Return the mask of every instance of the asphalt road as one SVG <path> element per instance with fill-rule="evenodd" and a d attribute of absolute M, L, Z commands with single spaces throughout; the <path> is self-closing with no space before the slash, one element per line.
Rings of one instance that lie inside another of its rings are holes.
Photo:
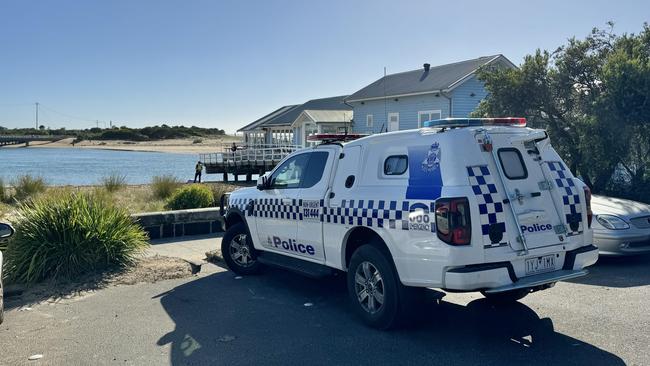
<path fill-rule="evenodd" d="M 650 257 L 638 259 L 604 260 L 592 268 L 592 275 L 571 283 L 561 283 L 549 290 L 530 295 L 515 306 L 496 308 L 489 305 L 477 294 L 447 294 L 440 303 L 432 299 L 418 314 L 420 321 L 412 328 L 388 332 L 372 330 L 361 325 L 349 309 L 342 279 L 312 280 L 278 270 L 267 270 L 264 275 L 237 279 L 232 273 L 211 265 L 197 277 L 146 284 L 108 288 L 89 295 L 51 304 L 33 305 L 29 311 L 16 299 L 9 299 L 5 323 L 0 326 L 0 365 L 167 365 L 289 365 L 293 364 L 328 365 L 430 364 L 451 365 L 502 365 L 506 364 L 575 365 L 650 365 Z M 32 354 L 43 354 L 39 361 L 26 361 Z"/>

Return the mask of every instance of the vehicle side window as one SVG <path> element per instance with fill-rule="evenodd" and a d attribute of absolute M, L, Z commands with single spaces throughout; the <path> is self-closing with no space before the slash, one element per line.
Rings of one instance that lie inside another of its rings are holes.
<path fill-rule="evenodd" d="M 299 188 L 305 173 L 310 154 L 306 153 L 289 158 L 279 167 L 275 170 L 271 176 L 270 189 L 280 189 Z"/>
<path fill-rule="evenodd" d="M 507 178 L 512 180 L 525 179 L 529 176 L 521 154 L 518 149 L 514 148 L 503 148 L 498 150 L 498 154 L 501 165 L 504 172 Z"/>
<path fill-rule="evenodd" d="M 328 159 L 329 153 L 325 151 L 317 151 L 311 153 L 307 167 L 304 177 L 302 181 L 302 188 L 308 188 L 312 187 L 318 183 L 322 178 L 326 164 Z"/>
<path fill-rule="evenodd" d="M 401 175 L 405 173 L 408 167 L 408 155 L 394 155 L 386 158 L 384 165 L 384 175 Z"/>

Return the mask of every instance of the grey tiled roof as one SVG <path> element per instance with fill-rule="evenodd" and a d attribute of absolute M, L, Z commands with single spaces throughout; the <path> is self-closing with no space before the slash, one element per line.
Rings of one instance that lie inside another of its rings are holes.
<path fill-rule="evenodd" d="M 486 64 L 500 60 L 513 67 L 515 66 L 502 55 L 494 55 L 438 66 L 432 66 L 428 72 L 421 68 L 416 70 L 398 73 L 385 76 L 349 96 L 346 100 L 350 101 L 397 96 L 401 95 L 443 91 L 453 87 L 455 84 L 474 72 L 480 67 Z"/>
<path fill-rule="evenodd" d="M 293 122 L 300 114 L 303 110 L 352 110 L 352 108 L 343 102 L 347 95 L 333 97 L 317 99 L 313 99 L 301 105 L 297 105 L 285 106 L 261 118 L 238 130 L 239 131 L 248 131 L 264 127 L 290 126 Z"/>
<path fill-rule="evenodd" d="M 288 105 L 277 109 L 270 113 L 258 119 L 239 129 L 238 131 L 248 131 L 253 130 L 273 118 L 277 117 L 298 106 L 299 105 Z"/>

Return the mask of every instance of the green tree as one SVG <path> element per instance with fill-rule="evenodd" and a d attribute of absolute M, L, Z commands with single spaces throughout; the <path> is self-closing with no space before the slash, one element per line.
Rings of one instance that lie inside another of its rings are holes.
<path fill-rule="evenodd" d="M 626 34 L 619 36 L 613 33 L 613 24 L 609 22 L 609 28 L 605 30 L 595 29 L 584 39 L 570 38 L 566 44 L 553 51 L 537 50 L 534 54 L 526 56 L 522 65 L 518 69 L 486 68 L 479 71 L 479 78 L 484 81 L 489 94 L 472 115 L 480 117 L 491 116 L 526 116 L 532 126 L 546 128 L 554 143 L 555 147 L 569 165 L 572 171 L 580 176 L 595 192 L 612 193 L 650 202 L 650 129 L 650 27 L 645 23 L 640 34 Z"/>

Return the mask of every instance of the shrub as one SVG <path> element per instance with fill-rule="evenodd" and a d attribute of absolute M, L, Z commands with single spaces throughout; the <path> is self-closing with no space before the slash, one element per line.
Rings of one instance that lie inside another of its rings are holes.
<path fill-rule="evenodd" d="M 33 177 L 29 175 L 24 175 L 17 178 L 13 185 L 14 187 L 14 198 L 19 201 L 21 201 L 34 196 L 39 193 L 45 192 L 46 188 L 45 180 L 41 177 Z"/>
<path fill-rule="evenodd" d="M 101 181 L 103 186 L 107 191 L 112 193 L 124 188 L 126 184 L 126 176 L 115 173 L 113 173 L 108 176 L 103 177 Z"/>
<path fill-rule="evenodd" d="M 166 206 L 169 209 L 174 210 L 198 208 L 211 207 L 214 203 L 214 197 L 211 189 L 205 185 L 199 184 L 192 184 L 179 189 L 174 192 L 169 199 Z"/>
<path fill-rule="evenodd" d="M 161 199 L 166 199 L 172 195 L 172 193 L 180 187 L 181 183 L 179 179 L 172 175 L 153 176 L 152 183 L 152 188 L 154 197 Z"/>
<path fill-rule="evenodd" d="M 126 211 L 93 194 L 72 192 L 68 190 L 58 190 L 21 204 L 18 209 L 16 224 L 16 235 L 7 246 L 5 268 L 9 280 L 31 284 L 47 278 L 71 278 L 84 273 L 96 271 L 116 266 L 121 267 L 131 265 L 135 260 L 137 254 L 148 246 L 147 235 Z"/>
<path fill-rule="evenodd" d="M 99 140 L 122 140 L 141 141 L 145 141 L 149 140 L 149 137 L 141 134 L 134 130 L 128 129 L 120 129 L 118 130 L 105 130 L 98 135 L 97 138 Z"/>
<path fill-rule="evenodd" d="M 199 138 L 197 138 L 193 140 L 193 144 L 198 144 L 203 143 L 203 139 Z"/>

